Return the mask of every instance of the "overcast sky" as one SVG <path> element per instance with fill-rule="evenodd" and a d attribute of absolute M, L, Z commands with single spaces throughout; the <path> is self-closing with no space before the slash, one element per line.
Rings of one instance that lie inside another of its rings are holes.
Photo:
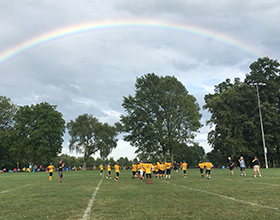
<path fill-rule="evenodd" d="M 14 1 L 0 0 L 0 94 L 10 98 L 14 104 L 28 105 L 44 102 L 57 106 L 57 110 L 61 112 L 66 122 L 73 120 L 85 113 L 91 114 L 103 122 L 107 122 L 112 125 L 119 120 L 120 114 L 125 114 L 122 106 L 123 96 L 135 95 L 135 79 L 150 72 L 160 76 L 174 76 L 185 85 L 190 94 L 196 97 L 202 110 L 205 94 L 213 93 L 214 86 L 228 78 L 232 80 L 236 77 L 243 79 L 250 70 L 249 65 L 264 56 L 279 60 L 280 36 L 280 2 L 276 0 L 256 0 L 252 1 L 236 0 L 151 0 L 147 1 L 131 0 L 107 0 L 103 1 L 73 0 L 28 0 Z M 207 142 L 207 134 L 211 129 L 205 125 L 210 116 L 208 112 L 201 110 L 203 126 L 195 139 L 207 152 L 212 151 Z M 119 136 L 118 147 L 108 156 L 117 159 L 122 156 L 133 160 L 135 150 Z M 63 153 L 80 156 L 68 150 L 69 136 L 67 130 L 64 138 Z"/>

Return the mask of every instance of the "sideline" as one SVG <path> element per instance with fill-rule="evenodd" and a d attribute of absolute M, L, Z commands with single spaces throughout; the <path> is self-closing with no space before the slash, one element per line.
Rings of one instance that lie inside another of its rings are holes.
<path fill-rule="evenodd" d="M 97 193 L 102 182 L 104 177 L 103 176 L 105 175 L 102 175 L 102 177 L 96 189 L 93 194 L 91 199 L 90 199 L 86 210 L 82 218 L 82 220 L 87 220 L 89 217 L 93 203 L 95 199 Z"/>
<path fill-rule="evenodd" d="M 198 189 L 194 189 L 186 186 L 174 184 L 169 182 L 163 181 L 165 183 L 170 184 L 176 186 L 177 186 L 191 190 L 191 191 L 195 191 L 209 194 L 221 197 L 222 198 L 229 199 L 240 203 L 247 204 L 254 206 L 258 206 L 258 207 L 270 209 L 280 211 L 280 208 L 269 206 L 267 206 L 255 203 L 242 200 L 238 199 L 236 199 L 233 197 L 226 196 L 216 193 L 215 193 L 208 191 Z"/>
<path fill-rule="evenodd" d="M 3 191 L 0 192 L 0 194 L 2 194 L 15 190 L 25 187 L 33 185 L 34 184 L 27 184 L 25 185 L 11 189 Z"/>

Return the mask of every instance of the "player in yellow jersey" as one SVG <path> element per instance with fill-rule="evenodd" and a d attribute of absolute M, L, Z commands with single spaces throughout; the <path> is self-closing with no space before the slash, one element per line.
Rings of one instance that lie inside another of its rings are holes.
<path fill-rule="evenodd" d="M 146 162 L 145 161 L 141 161 L 140 166 L 140 173 L 141 181 L 143 182 L 145 177 L 146 167 L 145 166 Z"/>
<path fill-rule="evenodd" d="M 151 173 L 152 171 L 153 166 L 150 162 L 149 160 L 145 163 L 144 167 L 145 165 L 146 179 L 148 185 L 149 183 L 148 179 L 150 179 L 150 183 L 153 184 L 152 179 Z"/>
<path fill-rule="evenodd" d="M 165 168 L 165 164 L 162 162 L 160 162 L 159 165 L 158 169 L 159 167 L 159 175 L 162 180 L 164 177 Z"/>
<path fill-rule="evenodd" d="M 153 165 L 153 170 L 152 168 L 153 176 L 154 177 L 155 177 L 157 172 L 157 166 L 154 162 Z"/>
<path fill-rule="evenodd" d="M 119 175 L 119 163 L 117 162 L 114 167 L 115 169 L 116 176 L 115 180 L 118 181 Z"/>
<path fill-rule="evenodd" d="M 158 161 L 156 164 L 157 172 L 156 173 L 156 177 L 159 178 L 160 172 L 159 168 L 161 161 Z"/>
<path fill-rule="evenodd" d="M 187 165 L 188 165 L 185 160 L 182 164 L 183 174 L 184 172 L 184 178 L 187 178 L 186 169 L 187 171 Z"/>
<path fill-rule="evenodd" d="M 136 166 L 135 162 L 133 162 L 132 167 L 132 179 L 135 179 L 136 175 L 137 165 Z"/>
<path fill-rule="evenodd" d="M 107 166 L 108 175 L 106 176 L 107 180 L 108 178 L 111 179 L 111 166 L 110 162 Z"/>
<path fill-rule="evenodd" d="M 54 167 L 52 163 L 49 163 L 51 164 L 47 167 L 49 172 L 49 181 L 53 180 L 52 179 L 53 171 L 54 171 Z"/>
<path fill-rule="evenodd" d="M 169 179 L 170 181 L 171 167 L 172 165 L 170 161 L 168 159 L 166 163 L 165 162 L 166 174 L 166 180 Z"/>
<path fill-rule="evenodd" d="M 207 178 L 210 179 L 211 178 L 211 174 L 210 174 L 212 166 L 212 164 L 208 159 L 205 163 L 206 171 Z"/>
<path fill-rule="evenodd" d="M 99 167 L 100 169 L 100 175 L 102 175 L 103 171 L 104 168 L 102 162 Z"/>
<path fill-rule="evenodd" d="M 204 177 L 203 170 L 204 172 L 205 163 L 202 161 L 201 160 L 198 164 L 198 165 L 200 169 L 201 177 Z"/>
<path fill-rule="evenodd" d="M 138 179 L 140 176 L 140 162 L 137 163 L 137 167 Z"/>

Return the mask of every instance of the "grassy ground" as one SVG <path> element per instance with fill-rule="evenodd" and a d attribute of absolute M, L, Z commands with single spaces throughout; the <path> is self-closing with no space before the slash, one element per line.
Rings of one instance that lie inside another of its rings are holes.
<path fill-rule="evenodd" d="M 189 219 L 280 219 L 280 169 L 261 170 L 263 177 L 253 178 L 253 169 L 246 169 L 247 177 L 231 176 L 229 170 L 213 169 L 211 180 L 200 177 L 198 169 L 187 169 L 188 176 L 185 180 L 181 171 L 172 175 L 170 180 L 153 179 L 154 185 L 143 183 L 138 179 L 131 179 L 131 171 L 121 171 L 119 182 L 99 176 L 99 171 L 75 171 L 64 172 L 64 183 L 58 183 L 57 171 L 52 181 L 48 181 L 48 173 L 0 173 L 0 219 L 86 219 L 85 212 L 91 210 L 87 219 Z M 240 173 L 237 169 L 234 174 Z"/>

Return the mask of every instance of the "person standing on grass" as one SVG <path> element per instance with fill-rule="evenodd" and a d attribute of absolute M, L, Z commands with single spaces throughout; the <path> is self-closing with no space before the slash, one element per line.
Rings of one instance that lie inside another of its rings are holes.
<path fill-rule="evenodd" d="M 137 165 L 136 166 L 135 162 L 133 162 L 132 167 L 132 179 L 135 179 L 136 175 Z"/>
<path fill-rule="evenodd" d="M 115 169 L 115 171 L 116 175 L 115 180 L 118 181 L 119 175 L 119 170 L 120 166 L 119 168 L 119 163 L 117 162 L 114 167 Z"/>
<path fill-rule="evenodd" d="M 178 169 L 177 162 L 175 160 L 173 164 L 174 173 L 178 173 Z"/>
<path fill-rule="evenodd" d="M 202 177 L 204 177 L 203 171 L 204 172 L 205 163 L 202 161 L 201 160 L 198 164 L 198 165 L 200 169 L 201 178 Z"/>
<path fill-rule="evenodd" d="M 153 184 L 152 179 L 151 172 L 153 171 L 151 171 L 153 167 L 149 160 L 145 163 L 145 165 L 146 179 L 148 185 L 149 183 L 149 179 L 150 181 L 150 183 Z"/>
<path fill-rule="evenodd" d="M 170 180 L 171 171 L 171 167 L 172 165 L 170 161 L 168 159 L 166 163 L 165 162 L 166 172 L 166 179 L 169 179 Z"/>
<path fill-rule="evenodd" d="M 184 174 L 184 178 L 187 178 L 187 173 L 186 172 L 188 163 L 187 165 L 186 161 L 185 160 L 182 164 L 182 169 Z"/>
<path fill-rule="evenodd" d="M 50 164 L 47 168 L 49 172 L 49 181 L 53 180 L 52 179 L 54 167 L 52 163 L 50 163 Z"/>
<path fill-rule="evenodd" d="M 99 167 L 100 169 L 100 175 L 104 174 L 103 173 L 104 168 L 102 162 Z"/>
<path fill-rule="evenodd" d="M 111 179 L 111 166 L 110 162 L 107 166 L 108 175 L 106 176 L 107 180 L 108 178 Z"/>
<path fill-rule="evenodd" d="M 229 163 L 229 168 L 231 172 L 232 177 L 234 175 L 233 171 L 234 165 L 234 163 L 231 159 L 231 157 L 228 157 Z"/>
<path fill-rule="evenodd" d="M 253 164 L 254 172 L 254 176 L 255 178 L 258 171 L 259 177 L 261 177 L 261 174 L 259 170 L 259 161 L 257 157 L 255 155 L 254 158 L 252 162 Z"/>
<path fill-rule="evenodd" d="M 63 182 L 62 177 L 63 179 L 63 173 L 64 163 L 62 163 L 62 160 L 60 160 L 58 165 L 58 169 L 59 173 L 58 172 L 59 176 L 59 182 L 62 183 Z"/>
<path fill-rule="evenodd" d="M 164 163 L 160 161 L 158 166 L 159 170 L 159 175 L 162 180 L 164 177 L 165 167 Z"/>
<path fill-rule="evenodd" d="M 245 163 L 243 157 L 241 156 L 239 160 L 241 173 L 241 176 L 244 176 L 242 175 L 246 176 L 245 169 Z"/>
<path fill-rule="evenodd" d="M 212 164 L 208 159 L 205 163 L 206 170 L 206 174 L 208 179 L 211 179 L 211 172 Z"/>

